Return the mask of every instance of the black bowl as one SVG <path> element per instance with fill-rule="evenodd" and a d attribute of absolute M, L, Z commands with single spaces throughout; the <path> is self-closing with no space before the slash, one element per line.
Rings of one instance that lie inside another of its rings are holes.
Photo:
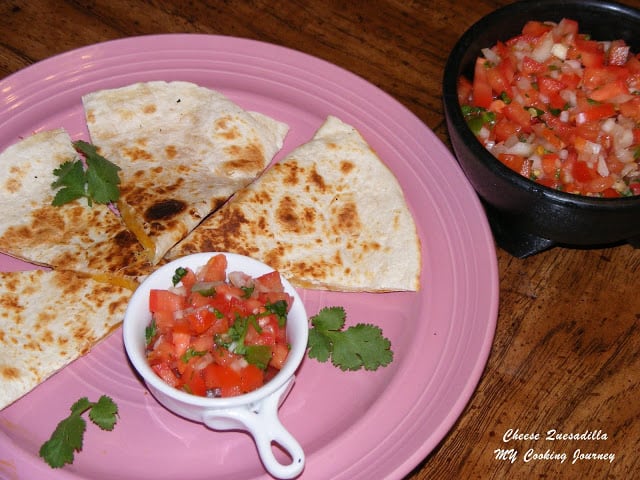
<path fill-rule="evenodd" d="M 484 204 L 497 244 L 514 256 L 522 258 L 556 246 L 584 248 L 628 243 L 640 248 L 640 196 L 619 198 L 590 197 L 566 193 L 543 186 L 514 172 L 497 160 L 476 138 L 465 122 L 458 100 L 456 84 L 460 74 L 472 79 L 475 61 L 482 48 L 493 46 L 499 40 L 506 40 L 518 34 L 528 20 L 559 21 L 564 17 L 578 21 L 581 32 L 590 34 L 593 39 L 602 40 L 624 39 L 635 53 L 640 52 L 640 10 L 612 2 L 588 0 L 526 0 L 505 6 L 482 18 L 463 34 L 451 52 L 446 65 L 443 78 L 443 96 L 445 116 L 453 149 L 464 172 Z"/>

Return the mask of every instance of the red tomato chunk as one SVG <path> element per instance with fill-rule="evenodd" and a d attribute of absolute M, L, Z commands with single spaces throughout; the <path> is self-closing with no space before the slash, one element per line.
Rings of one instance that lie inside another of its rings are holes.
<path fill-rule="evenodd" d="M 494 156 L 511 169 L 545 186 L 575 194 L 604 197 L 616 197 L 638 195 L 640 191 L 640 56 L 632 53 L 623 40 L 595 41 L 579 31 L 577 22 L 564 18 L 559 23 L 532 21 L 525 24 L 520 35 L 482 50 L 482 56 L 475 61 L 473 80 L 461 76 L 458 83 L 458 97 L 468 124 L 482 143 Z"/>
<path fill-rule="evenodd" d="M 286 333 L 286 318 L 294 298 L 285 292 L 278 271 L 253 278 L 241 272 L 229 272 L 227 281 L 227 258 L 221 254 L 213 257 L 197 271 L 186 268 L 178 268 L 174 277 L 174 286 L 165 290 L 151 290 L 149 300 L 152 321 L 146 329 L 147 359 L 154 372 L 171 386 L 199 396 L 216 397 L 228 397 L 250 392 L 260 387 L 282 368 L 290 349 Z"/>

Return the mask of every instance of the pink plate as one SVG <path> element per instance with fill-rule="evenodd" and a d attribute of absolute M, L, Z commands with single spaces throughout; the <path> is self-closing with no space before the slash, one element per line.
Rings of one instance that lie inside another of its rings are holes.
<path fill-rule="evenodd" d="M 47 59 L 0 81 L 0 149 L 33 132 L 63 126 L 75 138 L 88 139 L 80 96 L 94 90 L 150 80 L 187 80 L 221 91 L 245 108 L 263 112 L 292 126 L 280 157 L 308 139 L 330 113 L 357 127 L 399 179 L 418 226 L 423 249 L 422 290 L 416 293 L 363 294 L 299 291 L 311 316 L 328 304 L 346 307 L 349 323 L 372 322 L 381 326 L 396 352 L 392 365 L 374 372 L 346 372 L 307 358 L 301 366 L 295 386 L 280 411 L 281 421 L 302 444 L 308 459 L 302 479 L 401 479 L 426 457 L 446 435 L 469 400 L 484 369 L 494 335 L 498 301 L 498 276 L 494 244 L 482 207 L 450 152 L 420 120 L 387 94 L 357 76 L 314 57 L 273 45 L 237 38 L 200 35 L 158 35 L 118 40 L 86 47 Z M 63 479 L 250 479 L 267 478 L 249 435 L 237 432 L 215 432 L 171 414 L 152 398 L 127 362 L 119 330 L 94 349 L 0 413 L 0 479 L 56 478 Z M 120 407 L 120 418 L 113 432 L 104 432 L 89 423 L 83 445 L 73 464 L 53 471 L 38 456 L 38 450 L 76 399 L 87 395 L 93 401 L 103 394 L 111 396 Z M 0 270 L 34 268 L 0 255 Z"/>

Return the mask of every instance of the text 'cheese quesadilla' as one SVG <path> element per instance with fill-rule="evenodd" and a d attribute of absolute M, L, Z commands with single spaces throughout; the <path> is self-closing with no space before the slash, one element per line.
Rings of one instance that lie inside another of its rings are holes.
<path fill-rule="evenodd" d="M 171 246 L 181 239 L 211 212 L 224 203 L 232 194 L 252 181 L 262 172 L 282 146 L 289 126 L 262 114 L 246 111 L 219 92 L 187 82 L 177 81 L 172 82 L 152 81 L 114 89 L 97 91 L 84 96 L 83 103 L 91 140 L 101 154 L 121 167 L 121 197 L 118 205 L 126 223 L 145 248 L 152 263 L 157 263 Z"/>
<path fill-rule="evenodd" d="M 56 179 L 53 171 L 66 161 L 74 161 L 79 157 L 67 132 L 61 128 L 37 133 L 19 141 L 0 154 L 0 203 L 3 207 L 3 215 L 0 221 L 0 252 L 36 264 L 78 271 L 137 275 L 143 273 L 137 270 L 143 251 L 135 236 L 131 234 L 118 216 L 105 205 L 95 204 L 89 206 L 85 198 L 59 206 L 51 205 L 55 195 L 52 184 Z"/>
<path fill-rule="evenodd" d="M 268 169 L 260 178 L 238 193 L 220 209 L 209 217 L 167 253 L 169 259 L 200 251 L 230 251 L 254 257 L 277 269 L 297 287 L 343 291 L 411 291 L 420 289 L 421 247 L 414 222 L 397 179 L 378 157 L 356 129 L 330 115 L 311 140 Z"/>
<path fill-rule="evenodd" d="M 77 358 L 85 354 L 100 340 L 106 336 L 122 322 L 131 290 L 96 281 L 89 276 L 66 271 L 31 270 L 16 272 L 0 272 L 0 385 L 0 409 L 10 404 L 34 388 L 40 383 Z"/>

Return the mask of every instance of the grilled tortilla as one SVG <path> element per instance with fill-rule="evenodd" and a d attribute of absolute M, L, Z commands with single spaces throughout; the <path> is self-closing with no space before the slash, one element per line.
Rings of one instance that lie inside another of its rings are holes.
<path fill-rule="evenodd" d="M 78 158 L 67 131 L 61 129 L 37 133 L 24 139 L 9 147 L 0 155 L 0 203 L 3 207 L 3 214 L 0 220 L 0 252 L 35 264 L 77 271 L 136 276 L 148 273 L 149 268 L 144 261 L 144 250 L 119 217 L 105 205 L 94 204 L 90 208 L 84 198 L 58 207 L 51 204 L 55 194 L 51 186 L 55 179 L 53 171 L 63 163 Z"/>
<path fill-rule="evenodd" d="M 82 98 L 91 139 L 102 155 L 121 167 L 121 197 L 118 206 L 127 225 L 144 247 L 152 264 L 158 263 L 168 249 L 181 239 L 212 211 L 221 206 L 232 194 L 252 181 L 262 172 L 282 146 L 288 126 L 259 113 L 247 112 L 220 93 L 188 82 L 172 82 L 154 81 L 90 93 Z"/>
<path fill-rule="evenodd" d="M 420 289 L 421 247 L 414 222 L 396 178 L 382 162 L 356 129 L 335 117 L 328 117 L 311 141 L 299 147 L 285 158 L 268 169 L 260 178 L 237 194 L 167 253 L 169 259 L 200 251 L 229 251 L 254 257 L 270 265 L 299 287 L 340 291 L 411 291 Z"/>
<path fill-rule="evenodd" d="M 0 380 L 0 409 L 4 408 L 34 388 L 40 383 L 77 358 L 85 354 L 98 342 L 118 326 L 122 321 L 131 290 L 96 281 L 85 275 L 64 271 L 31 270 L 19 272 L 0 272 Z"/>

